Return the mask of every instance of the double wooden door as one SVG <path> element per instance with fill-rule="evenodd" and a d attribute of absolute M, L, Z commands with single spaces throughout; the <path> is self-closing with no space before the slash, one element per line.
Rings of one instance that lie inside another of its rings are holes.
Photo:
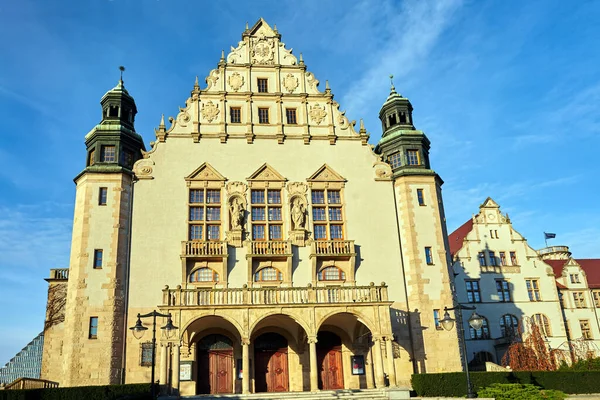
<path fill-rule="evenodd" d="M 331 390 L 344 389 L 341 346 L 336 346 L 329 349 L 319 349 L 317 356 L 318 365 L 320 366 L 319 383 L 320 390 Z"/>
<path fill-rule="evenodd" d="M 287 348 L 276 350 L 263 350 L 255 352 L 255 392 L 285 392 L 289 390 L 289 383 L 288 360 Z"/>
<path fill-rule="evenodd" d="M 233 350 L 207 350 L 199 353 L 198 372 L 199 377 L 198 384 L 198 394 L 220 394 L 233 393 Z"/>

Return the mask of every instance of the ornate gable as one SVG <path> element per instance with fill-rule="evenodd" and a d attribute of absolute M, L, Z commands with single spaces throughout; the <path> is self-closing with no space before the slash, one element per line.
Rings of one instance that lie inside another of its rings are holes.
<path fill-rule="evenodd" d="M 253 182 L 285 182 L 286 178 L 284 177 L 273 168 L 269 164 L 265 163 L 249 177 L 247 179 L 248 181 Z"/>
<path fill-rule="evenodd" d="M 506 215 L 501 213 L 499 204 L 494 201 L 490 196 L 479 207 L 480 211 L 477 215 L 473 217 L 473 221 L 477 223 L 484 224 L 498 224 L 509 223 L 510 225 L 510 220 L 507 213 Z"/>
<path fill-rule="evenodd" d="M 342 183 L 346 182 L 346 179 L 336 172 L 330 167 L 326 164 L 325 164 L 317 170 L 312 176 L 307 179 L 308 182 L 335 182 Z"/>
<path fill-rule="evenodd" d="M 205 162 L 193 172 L 188 176 L 184 179 L 188 182 L 188 184 L 192 181 L 218 181 L 223 182 L 228 180 L 224 177 L 215 169 L 208 163 Z"/>
<path fill-rule="evenodd" d="M 480 208 L 498 208 L 499 210 L 500 206 L 490 197 L 487 197 L 487 199 L 481 204 Z"/>

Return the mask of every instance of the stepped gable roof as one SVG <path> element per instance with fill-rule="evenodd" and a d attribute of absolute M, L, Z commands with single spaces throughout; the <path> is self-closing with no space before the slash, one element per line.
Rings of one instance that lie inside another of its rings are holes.
<path fill-rule="evenodd" d="M 573 259 L 582 268 L 586 275 L 587 280 L 589 288 L 600 288 L 600 259 Z M 552 267 L 554 274 L 557 278 L 561 276 L 564 265 L 567 264 L 568 260 L 544 260 L 544 262 Z M 557 286 L 565 288 L 565 287 L 557 283 Z"/>
<path fill-rule="evenodd" d="M 449 235 L 449 246 L 451 255 L 453 256 L 462 248 L 463 244 L 465 238 L 472 229 L 473 227 L 473 221 L 474 220 L 470 219 L 462 225 Z"/>

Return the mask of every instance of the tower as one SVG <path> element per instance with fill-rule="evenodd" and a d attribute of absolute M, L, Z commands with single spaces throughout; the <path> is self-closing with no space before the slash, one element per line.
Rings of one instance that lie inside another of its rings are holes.
<path fill-rule="evenodd" d="M 413 107 L 409 100 L 397 93 L 392 83 L 390 94 L 380 110 L 379 118 L 382 122 L 383 134 L 375 150 L 391 166 L 405 283 L 408 309 L 410 318 L 410 333 L 407 339 L 411 342 L 413 367 L 416 373 L 452 371 L 460 370 L 460 360 L 457 331 L 445 332 L 437 322 L 442 318 L 444 307 L 453 307 L 452 286 L 445 219 L 441 191 L 442 179 L 430 168 L 429 155 L 430 141 L 422 131 L 415 129 L 412 113 Z"/>
<path fill-rule="evenodd" d="M 122 382 L 122 366 L 124 349 L 125 321 L 127 291 L 131 207 L 133 191 L 133 163 L 142 157 L 141 151 L 145 149 L 141 136 L 135 132 L 134 121 L 137 110 L 134 100 L 127 91 L 121 78 L 115 87 L 107 92 L 101 99 L 102 119 L 85 137 L 87 152 L 86 168 L 74 179 L 76 186 L 76 196 L 66 304 L 63 353 L 63 373 L 60 386 L 114 384 Z"/>

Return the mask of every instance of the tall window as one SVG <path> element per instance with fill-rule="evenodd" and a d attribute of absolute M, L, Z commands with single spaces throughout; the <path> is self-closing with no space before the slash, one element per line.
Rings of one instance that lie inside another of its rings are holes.
<path fill-rule="evenodd" d="M 489 251 L 490 263 L 491 266 L 497 266 L 497 260 L 494 251 Z"/>
<path fill-rule="evenodd" d="M 94 269 L 98 269 L 102 268 L 103 260 L 103 250 L 101 249 L 95 249 L 94 252 L 94 258 L 93 267 Z"/>
<path fill-rule="evenodd" d="M 417 194 L 418 204 L 421 206 L 425 206 L 424 196 L 423 189 L 417 189 Z"/>
<path fill-rule="evenodd" d="M 487 318 L 483 317 L 483 322 L 481 328 L 476 330 L 474 328 L 470 327 L 470 333 L 471 339 L 477 340 L 490 339 L 490 335 L 489 326 Z"/>
<path fill-rule="evenodd" d="M 593 297 L 594 305 L 598 308 L 600 308 L 600 291 L 596 290 L 595 289 L 592 293 Z"/>
<path fill-rule="evenodd" d="M 89 152 L 88 157 L 88 166 L 91 166 L 95 164 L 95 153 L 96 153 L 95 149 L 93 149 Z"/>
<path fill-rule="evenodd" d="M 505 314 L 500 318 L 500 322 L 501 336 L 506 337 L 514 336 L 518 335 L 518 319 L 514 315 L 510 314 Z"/>
<path fill-rule="evenodd" d="M 195 241 L 214 240 L 220 240 L 221 214 L 221 200 L 220 196 L 221 192 L 219 189 L 204 189 L 190 189 L 189 196 L 189 240 Z"/>
<path fill-rule="evenodd" d="M 433 311 L 434 321 L 434 325 L 437 330 L 442 330 L 443 328 L 440 321 L 440 310 L 438 309 L 434 309 Z"/>
<path fill-rule="evenodd" d="M 101 147 L 101 162 L 115 162 L 115 146 L 113 145 L 106 145 Z"/>
<path fill-rule="evenodd" d="M 546 315 L 542 314 L 534 314 L 533 316 L 534 320 L 540 331 L 544 336 L 548 337 L 552 336 L 550 322 L 549 324 L 549 320 Z"/>
<path fill-rule="evenodd" d="M 512 251 L 510 253 L 511 265 L 518 265 L 518 261 L 517 259 L 516 252 Z"/>
<path fill-rule="evenodd" d="M 392 168 L 396 168 L 401 166 L 401 153 L 399 152 L 395 152 L 397 153 L 392 154 L 388 157 L 388 161 Z"/>
<path fill-rule="evenodd" d="M 269 109 L 267 108 L 258 108 L 258 112 L 259 122 L 261 124 L 268 124 L 269 122 Z"/>
<path fill-rule="evenodd" d="M 286 114 L 287 124 L 293 125 L 297 124 L 296 111 L 296 109 L 294 108 L 286 108 Z"/>
<path fill-rule="evenodd" d="M 581 331 L 583 339 L 588 340 L 589 340 L 593 339 L 590 325 L 589 320 L 579 320 L 580 326 Z"/>
<path fill-rule="evenodd" d="M 407 164 L 410 165 L 418 165 L 420 164 L 419 159 L 419 155 L 417 150 L 407 150 Z"/>
<path fill-rule="evenodd" d="M 258 92 L 261 93 L 267 93 L 268 91 L 268 79 L 266 78 L 257 78 L 257 82 Z"/>
<path fill-rule="evenodd" d="M 480 266 L 486 266 L 486 261 L 484 252 L 479 252 L 478 254 L 478 258 Z"/>
<path fill-rule="evenodd" d="M 153 346 L 152 342 L 144 342 L 146 343 L 141 343 L 140 348 L 140 366 L 152 366 L 152 358 Z"/>
<path fill-rule="evenodd" d="M 526 285 L 530 301 L 541 301 L 541 298 L 539 286 L 539 280 L 537 279 L 526 279 Z"/>
<path fill-rule="evenodd" d="M 341 281 L 345 280 L 345 273 L 339 268 L 334 266 L 330 266 L 323 269 L 318 273 L 318 281 Z"/>
<path fill-rule="evenodd" d="M 511 296 L 510 291 L 509 282 L 505 280 L 496 280 L 496 284 L 497 292 L 499 297 L 499 301 L 504 302 L 510 302 L 511 300 Z"/>
<path fill-rule="evenodd" d="M 104 187 L 100 187 L 99 190 L 99 195 L 98 204 L 101 205 L 106 205 L 107 203 L 107 198 L 108 188 Z"/>
<path fill-rule="evenodd" d="M 230 122 L 233 123 L 241 123 L 241 108 L 239 107 L 230 107 Z"/>
<path fill-rule="evenodd" d="M 433 260 L 433 256 L 431 247 L 425 247 L 425 252 L 426 262 L 428 265 L 432 265 L 434 264 Z"/>
<path fill-rule="evenodd" d="M 467 297 L 469 302 L 472 303 L 477 302 L 475 303 L 481 302 L 481 295 L 480 291 L 479 280 L 467 280 L 465 281 L 467 292 Z"/>
<path fill-rule="evenodd" d="M 88 338 L 91 339 L 97 339 L 98 323 L 98 317 L 94 316 L 95 317 L 90 317 L 89 326 L 89 334 Z"/>
<path fill-rule="evenodd" d="M 283 233 L 281 190 L 265 189 L 251 189 L 251 196 L 252 240 L 283 240 Z"/>
<path fill-rule="evenodd" d="M 219 274 L 210 268 L 204 267 L 198 269 L 194 271 L 190 274 L 190 282 L 219 282 Z"/>
<path fill-rule="evenodd" d="M 266 267 L 261 269 L 255 273 L 255 282 L 265 282 L 282 281 L 283 279 L 281 272 L 275 268 L 271 267 Z"/>
<path fill-rule="evenodd" d="M 580 281 L 579 274 L 570 274 L 570 282 L 574 284 L 582 283 Z"/>
<path fill-rule="evenodd" d="M 584 295 L 584 292 L 573 292 L 573 296 L 574 304 L 576 308 L 586 308 L 586 303 Z"/>
<path fill-rule="evenodd" d="M 500 251 L 499 253 L 501 265 L 504 266 L 508 265 L 507 264 L 506 253 L 504 251 Z"/>
<path fill-rule="evenodd" d="M 324 189 L 326 190 L 312 190 L 311 194 L 312 200 L 313 219 L 314 227 L 314 237 L 318 240 L 329 240 L 343 239 L 343 218 L 342 213 L 341 190 Z"/>

